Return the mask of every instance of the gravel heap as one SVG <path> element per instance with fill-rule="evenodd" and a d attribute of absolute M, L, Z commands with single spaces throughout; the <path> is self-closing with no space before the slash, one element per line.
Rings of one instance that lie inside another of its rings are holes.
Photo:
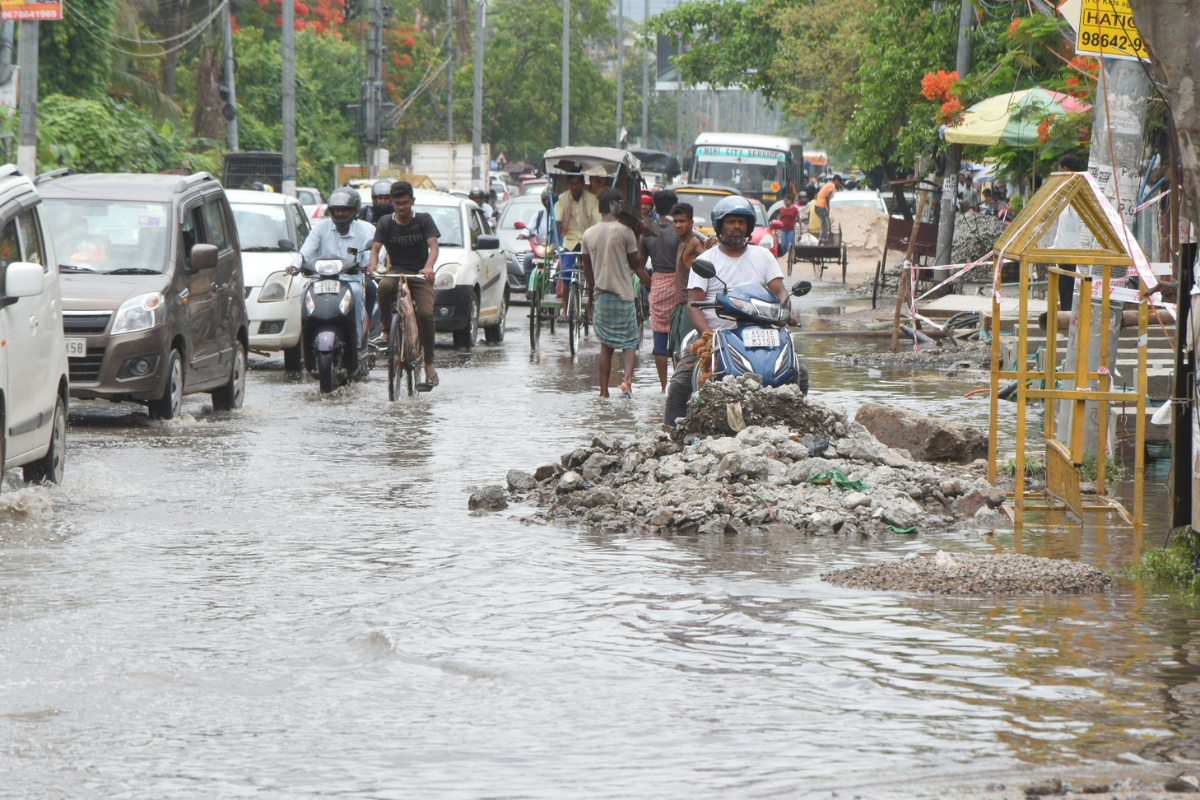
<path fill-rule="evenodd" d="M 975 211 L 956 215 L 950 263 L 965 264 L 979 259 L 991 253 L 994 245 L 1007 228 L 1006 224 L 994 216 L 977 214 Z M 989 277 L 992 273 L 992 265 L 986 264 L 969 273 L 974 279 L 976 270 L 981 270 L 981 277 Z"/>
<path fill-rule="evenodd" d="M 679 422 L 674 435 L 676 441 L 683 442 L 698 436 L 735 436 L 741 428 L 749 426 L 783 426 L 795 433 L 817 435 L 829 440 L 845 436 L 845 415 L 821 403 L 809 401 L 801 395 L 798 386 L 763 387 L 757 376 L 748 375 L 741 378 L 727 377 L 719 381 L 710 380 L 689 404 L 688 416 Z"/>
<path fill-rule="evenodd" d="M 922 557 L 914 554 L 900 561 L 864 565 L 821 575 L 822 579 L 841 586 L 866 589 L 927 592 L 941 594 L 976 595 L 1001 594 L 1075 594 L 1105 591 L 1111 585 L 1111 578 L 1100 570 L 1080 563 L 1021 555 L 980 555 L 939 551 L 932 557 Z"/>
<path fill-rule="evenodd" d="M 910 350 L 893 353 L 884 352 L 835 356 L 833 360 L 838 363 L 851 365 L 874 366 L 903 366 L 907 365 L 929 367 L 964 369 L 990 369 L 991 359 L 991 350 L 990 345 L 974 342 L 961 344 L 958 348 L 943 341 L 942 346 L 925 344 L 916 352 Z M 912 347 L 909 342 L 905 347 Z"/>
<path fill-rule="evenodd" d="M 1004 500 L 1004 490 L 988 486 L 982 459 L 969 466 L 916 463 L 905 452 L 888 448 L 840 411 L 801 397 L 795 387 L 764 390 L 752 382 L 726 378 L 719 385 L 711 380 L 701 392 L 700 409 L 716 403 L 715 397 L 740 396 L 744 410 L 776 402 L 750 399 L 748 395 L 772 393 L 788 397 L 797 410 L 787 417 L 799 424 L 750 425 L 728 436 L 728 419 L 710 413 L 711 429 L 696 424 L 673 437 L 664 430 L 647 428 L 626 442 L 604 434 L 530 475 L 513 469 L 508 475 L 508 493 L 514 499 L 539 505 L 538 517 L 553 519 L 573 518 L 610 531 L 651 530 L 685 533 L 746 533 L 754 530 L 817 535 L 878 536 L 953 528 L 966 519 L 978 527 L 1007 526 L 1007 518 L 995 508 Z M 835 470 L 866 487 L 811 483 L 809 479 Z"/>

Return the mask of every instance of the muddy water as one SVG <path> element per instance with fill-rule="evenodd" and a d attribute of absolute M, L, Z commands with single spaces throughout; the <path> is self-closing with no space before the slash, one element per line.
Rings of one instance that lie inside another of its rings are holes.
<path fill-rule="evenodd" d="M 506 344 L 465 354 L 439 349 L 442 386 L 416 401 L 389 405 L 381 378 L 320 401 L 314 383 L 287 378 L 278 362 L 256 363 L 242 412 L 215 416 L 200 399 L 189 399 L 184 422 L 153 423 L 132 407 L 80 403 L 72 412 L 68 480 L 57 490 L 22 489 L 10 476 L 0 506 L 0 793 L 32 797 L 126 796 L 601 797 L 708 797 L 822 794 L 861 783 L 869 796 L 904 795 L 941 777 L 970 782 L 1026 764 L 1128 763 L 1186 755 L 1196 727 L 1191 610 L 1128 582 L 1106 597 L 949 600 L 835 589 L 817 579 L 824 569 L 940 548 L 1069 556 L 1116 569 L 1142 544 L 1116 528 L 1028 526 L 1019 540 L 1010 532 L 871 542 L 757 536 L 664 538 L 600 534 L 567 525 L 528 525 L 526 508 L 474 518 L 465 509 L 470 487 L 502 480 L 506 469 L 544 464 L 598 428 L 622 435 L 653 419 L 660 406 L 651 365 L 642 366 L 634 401 L 601 401 L 591 396 L 595 354 L 569 359 L 561 332 L 533 356 L 517 319 Z M 822 359 L 864 343 L 812 338 L 804 342 L 816 392 L 838 404 L 883 400 L 969 420 L 986 419 L 986 403 L 960 399 L 982 380 L 840 367 Z"/>

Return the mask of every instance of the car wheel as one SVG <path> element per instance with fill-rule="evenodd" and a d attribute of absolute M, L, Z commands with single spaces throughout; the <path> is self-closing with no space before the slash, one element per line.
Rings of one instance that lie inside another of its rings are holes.
<path fill-rule="evenodd" d="M 302 370 L 303 362 L 302 344 L 298 344 L 293 347 L 284 350 L 284 363 L 285 371 L 290 372 L 298 372 Z"/>
<path fill-rule="evenodd" d="M 235 410 L 241 407 L 244 399 L 247 361 L 246 350 L 244 346 L 240 341 L 236 341 L 234 359 L 229 382 L 224 386 L 211 393 L 213 408 L 218 411 L 228 411 Z"/>
<path fill-rule="evenodd" d="M 43 457 L 26 465 L 23 470 L 25 480 L 30 483 L 41 483 L 50 482 L 58 484 L 63 480 L 65 457 L 66 417 L 65 405 L 61 397 L 58 396 L 54 412 L 49 449 Z"/>
<path fill-rule="evenodd" d="M 477 341 L 478 333 L 479 302 L 476 294 L 472 291 L 467 327 L 453 332 L 453 340 L 456 348 L 472 348 Z"/>
<path fill-rule="evenodd" d="M 167 377 L 167 383 L 162 397 L 148 402 L 148 407 L 151 418 L 168 420 L 177 418 L 180 414 L 183 392 L 183 368 L 181 356 L 178 350 L 172 350 L 168 358 L 166 371 Z"/>
<path fill-rule="evenodd" d="M 501 301 L 499 320 L 495 324 L 485 327 L 484 331 L 485 335 L 485 341 L 494 344 L 498 344 L 503 342 L 505 334 L 506 322 L 506 318 L 509 305 L 509 291 L 505 289 Z"/>

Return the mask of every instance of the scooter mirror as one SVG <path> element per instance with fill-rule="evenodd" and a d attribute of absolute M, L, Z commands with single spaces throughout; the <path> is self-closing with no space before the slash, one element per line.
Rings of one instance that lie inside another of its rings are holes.
<path fill-rule="evenodd" d="M 524 221 L 519 220 L 514 223 L 514 228 L 518 230 L 522 230 L 526 228 Z"/>
<path fill-rule="evenodd" d="M 715 267 L 710 261 L 703 259 L 695 259 L 692 264 L 692 271 L 706 280 L 710 280 L 716 277 Z"/>
<path fill-rule="evenodd" d="M 812 286 L 809 281 L 801 280 L 792 285 L 791 294 L 798 297 L 805 295 L 811 290 Z"/>

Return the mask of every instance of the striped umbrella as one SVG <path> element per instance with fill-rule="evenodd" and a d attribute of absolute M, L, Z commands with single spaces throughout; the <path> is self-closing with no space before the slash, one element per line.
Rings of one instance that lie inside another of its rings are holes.
<path fill-rule="evenodd" d="M 992 146 L 1001 142 L 1015 146 L 1032 146 L 1038 143 L 1037 126 L 1052 114 L 1078 113 L 1090 110 L 1091 106 L 1070 95 L 1036 87 L 1029 89 L 995 96 L 982 101 L 968 108 L 961 123 L 953 127 L 942 126 L 944 140 L 956 144 Z"/>

